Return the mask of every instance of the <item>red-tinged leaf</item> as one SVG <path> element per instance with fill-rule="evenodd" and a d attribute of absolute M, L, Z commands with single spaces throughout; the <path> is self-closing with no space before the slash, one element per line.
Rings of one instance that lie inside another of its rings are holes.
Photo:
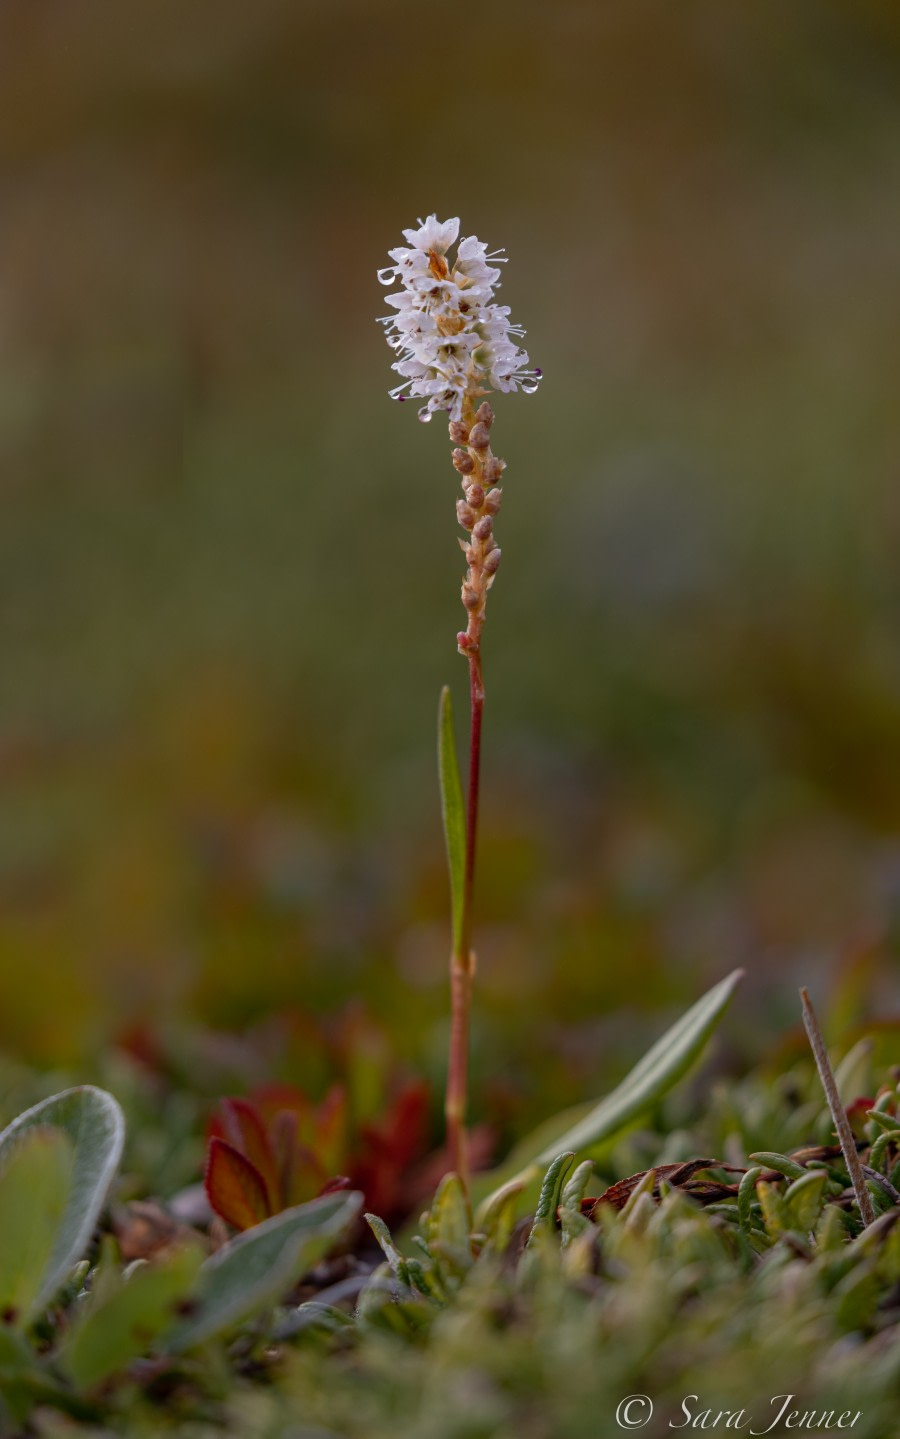
<path fill-rule="evenodd" d="M 303 1125 L 308 1121 L 313 1109 L 312 1101 L 305 1093 L 294 1086 L 284 1082 L 274 1081 L 255 1087 L 250 1097 L 267 1124 L 271 1124 L 277 1114 L 282 1111 L 288 1111 L 297 1115 L 299 1125 Z"/>
<path fill-rule="evenodd" d="M 213 1209 L 232 1226 L 240 1230 L 247 1229 L 261 1222 L 271 1215 L 265 1184 L 258 1170 L 242 1153 L 219 1137 L 213 1136 L 210 1141 L 204 1178 L 206 1192 Z"/>
<path fill-rule="evenodd" d="M 399 1092 L 382 1125 L 367 1125 L 359 1132 L 362 1142 L 350 1168 L 353 1185 L 365 1192 L 367 1208 L 381 1217 L 389 1224 L 406 1215 L 415 1201 L 410 1170 L 412 1163 L 421 1156 L 425 1145 L 428 1102 L 428 1087 L 422 1082 L 417 1081 L 406 1086 Z"/>
<path fill-rule="evenodd" d="M 855 1133 L 860 1136 L 864 1134 L 867 1121 L 868 1110 L 874 1108 L 875 1098 L 859 1097 L 846 1107 L 847 1116 L 851 1126 Z"/>
<path fill-rule="evenodd" d="M 314 1147 L 316 1156 L 327 1173 L 335 1171 L 345 1161 L 347 1140 L 348 1096 L 344 1086 L 336 1083 L 328 1092 L 315 1113 L 314 1128 Z"/>
<path fill-rule="evenodd" d="M 211 1125 L 211 1131 L 241 1153 L 256 1169 L 265 1187 L 268 1212 L 272 1213 L 276 1211 L 279 1179 L 275 1153 L 262 1114 L 250 1100 L 239 1098 L 226 1098 L 220 1102 L 218 1122 Z"/>
<path fill-rule="evenodd" d="M 281 1207 L 288 1207 L 292 1202 L 298 1145 L 297 1132 L 297 1113 L 287 1110 L 281 1110 L 273 1118 L 270 1125 L 270 1131 L 275 1152 L 279 1181 L 279 1198 Z"/>
<path fill-rule="evenodd" d="M 396 1096 L 383 1122 L 362 1127 L 361 1134 L 364 1148 L 369 1148 L 376 1154 L 390 1160 L 396 1167 L 404 1169 L 421 1156 L 426 1140 L 429 1087 L 422 1081 L 414 1081 L 403 1088 Z"/>
<path fill-rule="evenodd" d="M 742 1171 L 724 1161 L 701 1158 L 677 1163 L 661 1164 L 653 1167 L 654 1180 L 653 1197 L 658 1199 L 660 1182 L 683 1189 L 702 1203 L 712 1203 L 732 1195 L 738 1191 L 736 1186 L 713 1181 L 698 1181 L 693 1177 L 707 1169 L 720 1169 L 732 1172 Z M 601 1205 L 608 1205 L 622 1210 L 634 1191 L 650 1171 L 644 1171 L 614 1183 L 599 1198 L 582 1200 L 582 1212 L 595 1216 Z"/>
<path fill-rule="evenodd" d="M 287 1206 L 294 1206 L 305 1202 L 318 1195 L 329 1176 L 314 1153 L 304 1145 L 298 1144 L 294 1148 L 293 1165 L 291 1179 L 291 1189 L 285 1196 Z"/>
<path fill-rule="evenodd" d="M 346 1176 L 335 1176 L 329 1179 L 320 1191 L 318 1197 L 352 1188 L 351 1180 Z"/>

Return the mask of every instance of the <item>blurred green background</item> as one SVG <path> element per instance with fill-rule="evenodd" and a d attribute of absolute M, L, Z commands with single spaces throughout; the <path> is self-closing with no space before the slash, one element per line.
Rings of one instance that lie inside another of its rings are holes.
<path fill-rule="evenodd" d="M 359 0 L 217 0 L 216 4 L 6 0 L 0 12 L 0 637 L 0 1045 L 42 1062 L 80 1061 L 135 1021 L 245 1028 L 275 1009 L 331 1010 L 358 996 L 393 1026 L 401 1054 L 440 1073 L 445 1035 L 446 889 L 433 767 L 437 691 L 452 680 L 462 729 L 466 669 L 455 653 L 461 563 L 453 514 L 456 486 L 443 430 L 388 402 L 390 356 L 374 317 L 386 311 L 375 273 L 403 228 L 433 210 L 510 254 L 502 292 L 546 376 L 538 396 L 498 398 L 495 448 L 510 464 L 499 533 L 505 562 L 490 605 L 475 1069 L 495 1108 L 551 1090 L 572 1101 L 627 1063 L 670 1011 L 739 962 L 750 974 L 728 1044 L 751 1059 L 794 1023 L 796 984 L 808 982 L 842 1025 L 895 1012 L 900 883 L 900 11 L 888 0 L 721 5 L 720 0 L 546 0 L 419 8 Z"/>

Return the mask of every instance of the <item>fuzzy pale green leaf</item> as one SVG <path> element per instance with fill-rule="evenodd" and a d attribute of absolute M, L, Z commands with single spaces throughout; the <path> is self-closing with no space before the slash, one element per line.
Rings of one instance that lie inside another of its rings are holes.
<path fill-rule="evenodd" d="M 28 1131 L 54 1129 L 62 1133 L 71 1147 L 71 1163 L 60 1208 L 54 1238 L 29 1308 L 36 1313 L 49 1302 L 87 1246 L 121 1157 L 125 1131 L 123 1114 L 114 1097 L 92 1086 L 78 1086 L 46 1099 L 17 1117 L 0 1136 L 0 1171 Z"/>
<path fill-rule="evenodd" d="M 201 1266 L 191 1293 L 192 1312 L 179 1321 L 162 1337 L 161 1346 L 169 1352 L 184 1352 L 236 1326 L 260 1310 L 279 1301 L 302 1274 L 314 1265 L 356 1217 L 362 1206 L 362 1196 L 355 1192 L 340 1191 L 287 1210 L 233 1238 Z"/>
<path fill-rule="evenodd" d="M 64 1212 L 71 1179 L 73 1148 L 70 1138 L 59 1128 L 47 1126 L 24 1130 L 16 1140 L 6 1146 L 0 1178 L 0 1309 L 13 1322 L 26 1323 L 32 1316 Z"/>

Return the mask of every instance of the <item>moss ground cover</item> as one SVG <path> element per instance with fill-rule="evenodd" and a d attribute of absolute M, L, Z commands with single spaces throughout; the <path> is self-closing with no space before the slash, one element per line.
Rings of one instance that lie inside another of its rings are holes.
<path fill-rule="evenodd" d="M 509 1186 L 474 1220 L 458 1179 L 447 1178 L 390 1231 L 376 1215 L 363 1224 L 364 1195 L 345 1188 L 234 1233 L 205 1207 L 197 1182 L 211 1105 L 174 1076 L 120 1056 L 113 1067 L 129 1136 L 123 1167 L 108 1187 L 119 1106 L 89 1088 L 36 1104 L 28 1121 L 0 1143 L 0 1212 L 61 1213 L 64 1229 L 86 1203 L 90 1234 L 77 1234 L 36 1305 L 16 1307 L 23 1281 L 5 1252 L 0 1285 L 9 1288 L 0 1338 L 0 1430 L 4 1435 L 127 1434 L 353 1436 L 615 1434 L 641 1418 L 644 1432 L 835 1432 L 843 1426 L 874 1439 L 894 1439 L 900 1386 L 900 1125 L 896 1072 L 881 1061 L 894 1040 L 884 1037 L 851 1050 L 837 1072 L 877 1215 L 864 1229 L 814 1069 L 802 1051 L 781 1068 L 736 1079 L 706 1067 L 650 1104 L 643 1116 L 583 1153 L 564 1153 L 548 1167 L 535 1199 Z M 101 1106 L 109 1136 L 97 1158 L 85 1148 L 98 1117 L 82 1105 Z M 99 1173 L 94 1197 L 67 1185 L 72 1166 Z M 171 1160 L 166 1190 L 142 1158 L 166 1147 Z M 69 1137 L 68 1170 L 41 1146 L 55 1133 Z M 25 1272 L 47 1269 L 47 1246 L 17 1255 Z M 18 1093 L 38 1092 L 47 1079 L 17 1069 Z"/>

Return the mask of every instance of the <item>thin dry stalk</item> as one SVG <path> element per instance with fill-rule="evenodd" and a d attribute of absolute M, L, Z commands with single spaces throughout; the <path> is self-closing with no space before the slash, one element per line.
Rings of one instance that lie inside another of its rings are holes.
<path fill-rule="evenodd" d="M 870 1225 L 875 1219 L 874 1209 L 847 1115 L 839 1094 L 835 1078 L 815 1012 L 806 989 L 801 987 L 800 992 L 804 1024 L 811 1046 L 844 1157 L 853 1185 L 864 1226 Z"/>

